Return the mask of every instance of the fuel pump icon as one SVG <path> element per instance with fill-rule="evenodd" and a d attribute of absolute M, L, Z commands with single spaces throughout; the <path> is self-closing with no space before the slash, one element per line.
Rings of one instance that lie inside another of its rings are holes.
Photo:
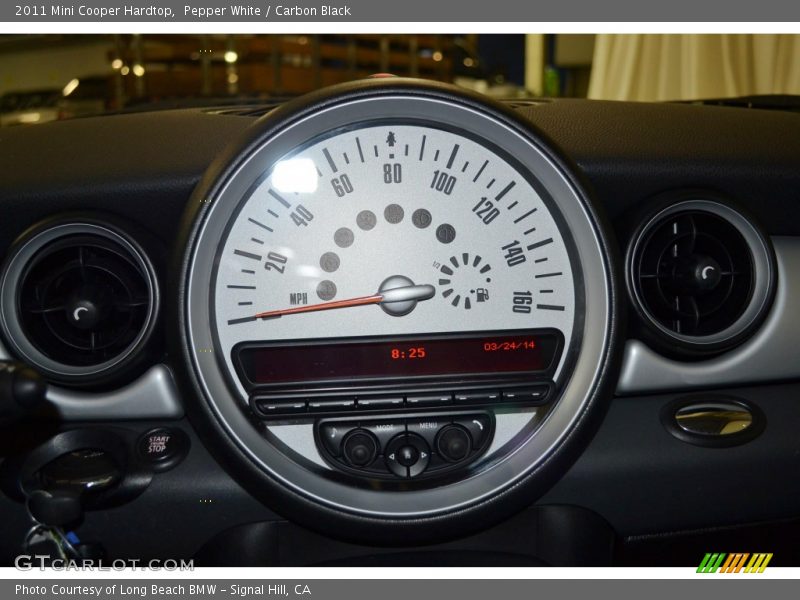
<path fill-rule="evenodd" d="M 436 262 L 434 266 L 441 274 L 438 283 L 442 286 L 440 296 L 455 307 L 462 307 L 467 310 L 471 310 L 475 302 L 480 303 L 486 303 L 490 298 L 489 288 L 476 286 L 491 284 L 491 265 L 484 262 L 481 256 L 465 253 L 452 255 L 447 262 L 442 263 Z"/>

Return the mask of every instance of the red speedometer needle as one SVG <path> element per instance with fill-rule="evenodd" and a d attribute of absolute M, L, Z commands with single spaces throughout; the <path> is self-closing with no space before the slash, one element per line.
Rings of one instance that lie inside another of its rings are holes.
<path fill-rule="evenodd" d="M 426 300 L 434 296 L 435 288 L 431 285 L 415 285 L 407 278 L 400 276 L 392 276 L 384 282 L 378 292 L 372 295 L 315 304 L 261 312 L 256 314 L 254 318 L 277 318 L 285 315 L 377 304 L 384 305 L 384 310 L 390 314 L 400 316 L 412 311 L 418 301 Z"/>
<path fill-rule="evenodd" d="M 273 318 L 291 314 L 320 311 L 381 303 L 383 299 L 382 295 L 376 294 L 376 295 L 357 297 L 349 299 L 322 303 L 304 306 L 300 306 L 283 309 L 262 312 L 255 315 L 256 318 Z"/>

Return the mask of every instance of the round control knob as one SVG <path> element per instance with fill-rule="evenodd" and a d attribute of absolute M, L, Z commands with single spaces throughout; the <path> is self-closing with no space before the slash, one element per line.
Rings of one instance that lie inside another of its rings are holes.
<path fill-rule="evenodd" d="M 397 462 L 406 467 L 412 467 L 419 459 L 419 451 L 413 445 L 404 445 L 397 450 Z"/>
<path fill-rule="evenodd" d="M 439 454 L 446 459 L 452 462 L 457 462 L 467 457 L 471 450 L 471 442 L 469 433 L 462 427 L 455 425 L 449 425 L 441 430 L 437 437 L 436 443 Z"/>
<path fill-rule="evenodd" d="M 345 460 L 355 467 L 363 467 L 368 465 L 374 460 L 377 455 L 378 448 L 377 443 L 373 435 L 364 430 L 355 430 L 349 433 L 343 442 L 343 453 Z"/>
<path fill-rule="evenodd" d="M 398 477 L 416 477 L 424 472 L 430 460 L 430 448 L 423 438 L 414 434 L 401 434 L 392 439 L 387 446 L 384 452 L 388 469 Z"/>

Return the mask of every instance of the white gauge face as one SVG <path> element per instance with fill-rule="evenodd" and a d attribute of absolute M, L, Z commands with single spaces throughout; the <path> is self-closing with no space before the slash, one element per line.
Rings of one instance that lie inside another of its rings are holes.
<path fill-rule="evenodd" d="M 320 339 L 551 328 L 560 331 L 567 346 L 561 356 L 568 355 L 576 311 L 576 287 L 568 245 L 551 209 L 553 205 L 531 183 L 537 173 L 522 172 L 504 156 L 460 133 L 421 124 L 382 123 L 336 132 L 290 154 L 274 165 L 264 165 L 264 175 L 248 192 L 219 249 L 213 312 L 220 350 L 230 366 L 232 350 L 240 342 Z"/>

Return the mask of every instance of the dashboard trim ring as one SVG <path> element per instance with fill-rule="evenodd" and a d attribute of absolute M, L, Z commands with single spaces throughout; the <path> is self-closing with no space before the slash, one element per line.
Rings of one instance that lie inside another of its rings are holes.
<path fill-rule="evenodd" d="M 47 376 L 61 383 L 72 385 L 79 383 L 95 383 L 108 381 L 128 369 L 141 364 L 146 354 L 145 350 L 159 325 L 162 299 L 160 281 L 154 265 L 144 245 L 115 216 L 107 215 L 65 214 L 36 224 L 19 236 L 3 264 L 0 276 L 0 331 L 10 351 L 19 356 Z M 26 275 L 32 260 L 50 244 L 77 234 L 96 236 L 106 239 L 120 246 L 136 264 L 148 288 L 148 305 L 147 314 L 143 325 L 134 338 L 122 352 L 112 358 L 87 366 L 68 365 L 49 357 L 29 339 L 19 318 L 18 295 L 19 282 Z"/>
<path fill-rule="evenodd" d="M 664 347 L 677 344 L 688 353 L 706 353 L 728 349 L 748 338 L 763 322 L 773 302 L 778 274 L 773 245 L 752 216 L 728 199 L 723 199 L 710 192 L 696 191 L 686 191 L 678 193 L 664 195 L 659 208 L 650 212 L 648 217 L 641 222 L 633 234 L 625 255 L 625 276 L 631 304 L 638 317 Z M 650 232 L 673 215 L 695 212 L 701 214 L 710 214 L 722 219 L 737 230 L 747 244 L 751 259 L 754 280 L 751 293 L 743 312 L 730 324 L 720 331 L 703 335 L 682 334 L 667 327 L 653 316 L 644 298 L 635 272 L 643 247 Z"/>

